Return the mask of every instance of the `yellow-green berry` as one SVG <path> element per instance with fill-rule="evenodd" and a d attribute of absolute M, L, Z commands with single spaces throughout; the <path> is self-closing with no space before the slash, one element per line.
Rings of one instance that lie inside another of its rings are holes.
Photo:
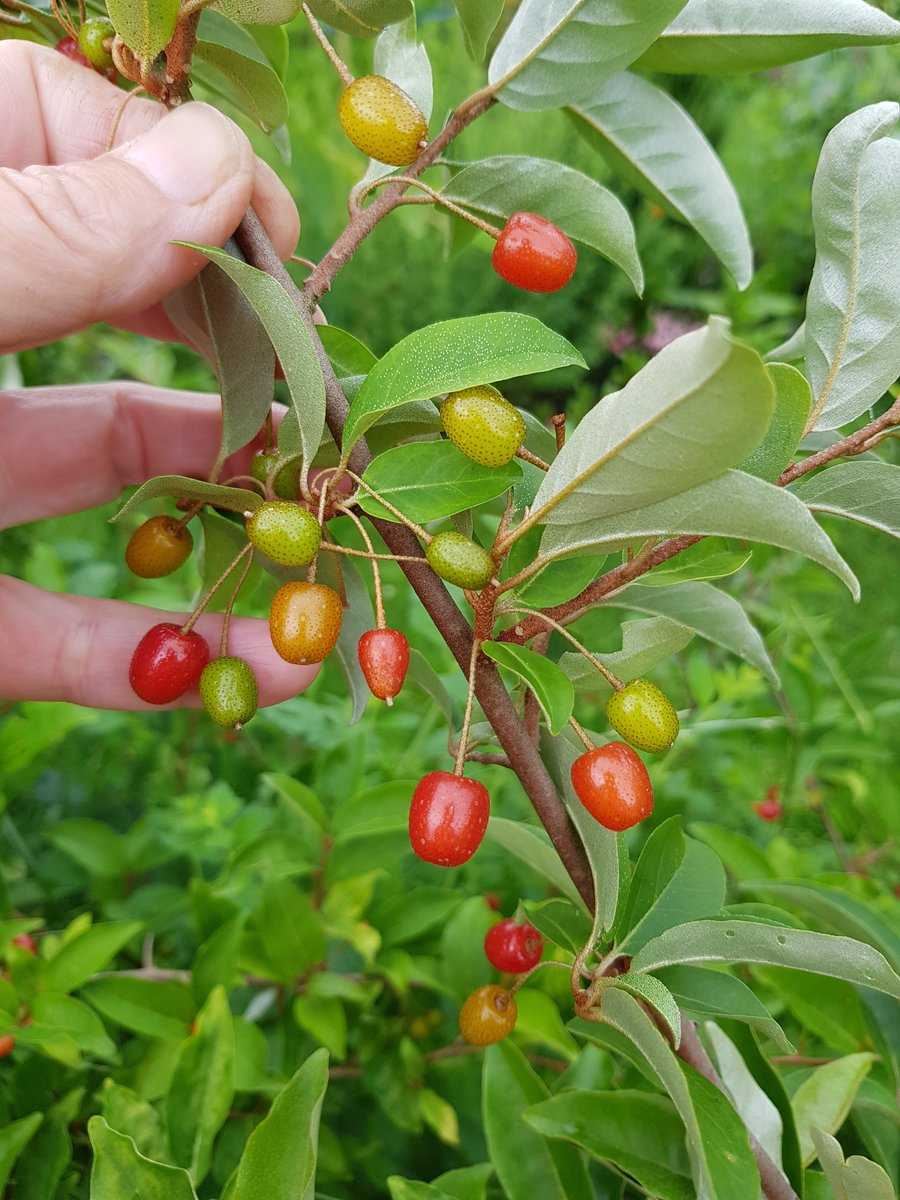
<path fill-rule="evenodd" d="M 273 482 L 273 488 L 275 495 L 284 500 L 297 500 L 299 495 L 299 479 L 302 460 L 298 457 L 290 461 L 276 473 Z M 281 457 L 277 451 L 267 451 L 256 454 L 251 462 L 250 473 L 256 479 L 265 484 Z"/>
<path fill-rule="evenodd" d="M 239 657 L 222 656 L 208 663 L 200 676 L 199 689 L 204 708 L 215 723 L 223 727 L 233 729 L 245 725 L 256 713 L 258 702 L 258 687 L 256 678 L 249 664 Z"/>
<path fill-rule="evenodd" d="M 679 732 L 679 721 L 676 711 L 664 693 L 653 682 L 637 678 L 616 691 L 607 703 L 606 714 L 612 728 L 634 747 L 649 752 L 661 752 L 668 749 L 674 742 Z"/>
<path fill-rule="evenodd" d="M 315 517 L 297 504 L 281 500 L 264 502 L 247 521 L 246 528 L 249 540 L 255 547 L 272 560 L 284 566 L 295 567 L 308 565 L 317 555 L 322 539 L 321 529 Z"/>
<path fill-rule="evenodd" d="M 455 531 L 445 531 L 436 535 L 427 547 L 426 557 L 434 572 L 443 579 L 465 589 L 480 590 L 490 581 L 495 571 L 495 565 L 489 553 L 474 541 Z"/>
<path fill-rule="evenodd" d="M 487 467 L 501 467 L 512 460 L 523 443 L 526 431 L 524 420 L 516 408 L 495 388 L 489 385 L 481 385 L 450 393 L 441 409 L 442 424 L 447 436 L 460 451 L 475 462 Z"/>
<path fill-rule="evenodd" d="M 85 21 L 78 33 L 78 41 L 81 51 L 93 67 L 101 71 L 110 69 L 114 64 L 111 48 L 112 40 L 115 36 L 115 29 L 108 19 L 100 17 L 92 17 Z"/>
<path fill-rule="evenodd" d="M 427 122 L 414 101 L 397 85 L 383 76 L 370 75 L 356 79 L 344 89 L 339 102 L 339 120 L 348 138 L 361 151 L 380 162 L 395 166 L 407 165 L 415 160 L 419 152 L 419 144 L 427 134 Z"/>

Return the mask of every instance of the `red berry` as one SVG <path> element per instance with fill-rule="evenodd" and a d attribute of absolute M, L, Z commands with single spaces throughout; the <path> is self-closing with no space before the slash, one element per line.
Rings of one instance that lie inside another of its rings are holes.
<path fill-rule="evenodd" d="M 767 822 L 774 822 L 779 820 L 782 815 L 782 805 L 777 801 L 766 801 L 756 802 L 753 806 L 754 810 L 761 819 Z"/>
<path fill-rule="evenodd" d="M 501 907 L 501 900 L 499 895 L 495 892 L 490 892 L 485 895 L 485 901 L 488 907 L 494 911 L 500 911 Z"/>
<path fill-rule="evenodd" d="M 132 688 L 139 697 L 148 703 L 162 705 L 174 701 L 196 685 L 210 657 L 207 642 L 196 632 L 183 633 L 178 624 L 162 623 L 151 628 L 140 641 L 131 660 L 129 678 Z"/>
<path fill-rule="evenodd" d="M 610 830 L 623 831 L 637 824 L 653 812 L 653 791 L 649 776 L 642 761 L 632 748 L 621 742 L 612 742 L 583 754 L 572 764 L 571 773 L 572 784 L 581 802 L 600 824 Z"/>
<path fill-rule="evenodd" d="M 28 933 L 24 932 L 13 936 L 12 941 L 13 945 L 32 955 L 37 955 L 37 947 L 33 938 Z"/>
<path fill-rule="evenodd" d="M 7 1057 L 11 1054 L 15 1046 L 15 1039 L 10 1035 L 0 1036 L 0 1059 Z"/>
<path fill-rule="evenodd" d="M 81 49 L 76 39 L 71 36 L 66 36 L 59 41 L 56 45 L 56 50 L 65 56 L 85 67 L 92 68 L 92 65 Z"/>
<path fill-rule="evenodd" d="M 510 918 L 499 922 L 487 932 L 484 943 L 485 953 L 490 963 L 499 971 L 516 974 L 524 973 L 532 969 L 540 962 L 543 948 L 543 938 L 537 929 L 529 923 L 519 923 Z"/>
<path fill-rule="evenodd" d="M 410 652 L 408 640 L 403 633 L 390 629 L 374 629 L 363 634 L 358 644 L 358 656 L 360 665 L 368 685 L 374 696 L 389 703 L 400 692 L 408 669 Z"/>
<path fill-rule="evenodd" d="M 409 816 L 409 837 L 413 850 L 420 859 L 444 867 L 458 866 L 467 861 L 479 847 L 487 826 L 490 806 L 489 793 L 479 781 L 441 771 L 428 773 L 419 783 L 413 795 Z"/>
<path fill-rule="evenodd" d="M 499 236 L 492 253 L 492 264 L 497 274 L 513 285 L 524 290 L 542 293 L 556 292 L 566 285 L 574 273 L 577 263 L 577 252 L 570 239 L 554 224 L 537 213 L 519 212 L 509 218 Z"/>

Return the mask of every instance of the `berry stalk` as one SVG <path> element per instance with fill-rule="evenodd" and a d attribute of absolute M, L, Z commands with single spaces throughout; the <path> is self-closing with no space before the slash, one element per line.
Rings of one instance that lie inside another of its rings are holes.
<path fill-rule="evenodd" d="M 606 681 L 617 692 L 622 690 L 624 683 L 562 625 L 555 620 L 539 610 L 532 610 L 526 607 L 516 606 L 503 609 L 502 612 L 526 614 L 535 617 L 564 637 Z"/>
<path fill-rule="evenodd" d="M 219 647 L 219 657 L 228 655 L 230 624 L 237 598 L 245 583 L 253 562 L 253 549 L 246 558 L 246 562 L 224 612 Z"/>
<path fill-rule="evenodd" d="M 466 707 L 454 767 L 454 775 L 463 776 L 467 752 L 475 694 L 475 689 L 478 659 L 480 651 L 480 642 L 477 637 L 473 637 L 472 642 L 468 674 L 468 685 Z"/>
<path fill-rule="evenodd" d="M 181 628 L 181 633 L 185 635 L 190 633 L 217 591 L 228 578 L 244 558 L 251 554 L 253 549 L 249 542 L 236 556 L 212 586 L 203 596 L 191 615 Z"/>
<path fill-rule="evenodd" d="M 348 506 L 340 505 L 340 511 L 350 518 L 358 530 L 370 557 L 373 577 L 376 618 L 376 628 L 383 630 L 386 626 L 383 599 L 383 592 L 381 574 L 373 544 L 363 522 Z"/>

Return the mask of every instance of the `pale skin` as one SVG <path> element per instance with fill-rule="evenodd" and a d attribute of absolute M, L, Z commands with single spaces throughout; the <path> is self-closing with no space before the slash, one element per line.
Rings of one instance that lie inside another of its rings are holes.
<path fill-rule="evenodd" d="M 0 291 L 0 354 L 46 343 L 102 320 L 157 339 L 176 337 L 160 305 L 166 296 L 192 278 L 205 265 L 201 257 L 170 245 L 175 238 L 221 246 L 252 202 L 283 258 L 294 252 L 300 221 L 289 193 L 235 125 L 206 105 L 192 104 L 168 116 L 159 105 L 135 99 L 125 109 L 112 152 L 105 145 L 124 94 L 101 77 L 52 50 L 21 42 L 0 42 L 0 93 L 4 98 L 4 118 L 0 125 L 0 245 L 4 246 Z M 123 488 L 159 474 L 205 475 L 216 455 L 220 425 L 218 397 L 123 382 L 0 392 L 0 529 L 114 501 Z M 97 708 L 149 710 L 130 690 L 127 670 L 135 644 L 154 623 L 186 617 L 121 602 L 46 592 L 16 579 L 0 576 L 0 699 L 64 700 Z M 230 652 L 249 660 L 259 680 L 261 704 L 275 704 L 307 688 L 318 668 L 288 665 L 274 653 L 265 621 L 237 617 L 232 624 Z M 222 617 L 203 616 L 196 627 L 215 651 Z M 247 472 L 251 449 L 227 463 L 224 476 Z M 196 693 L 178 702 L 178 706 L 199 706 Z"/>

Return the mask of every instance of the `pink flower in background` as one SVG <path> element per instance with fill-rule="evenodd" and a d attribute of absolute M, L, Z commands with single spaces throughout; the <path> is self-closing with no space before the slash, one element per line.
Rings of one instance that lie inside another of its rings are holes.
<path fill-rule="evenodd" d="M 700 327 L 702 323 L 685 315 L 667 310 L 661 310 L 650 315 L 651 328 L 642 338 L 638 338 L 633 326 L 607 330 L 607 341 L 610 351 L 618 357 L 622 357 L 627 350 L 638 347 L 653 356 L 679 337 Z"/>

